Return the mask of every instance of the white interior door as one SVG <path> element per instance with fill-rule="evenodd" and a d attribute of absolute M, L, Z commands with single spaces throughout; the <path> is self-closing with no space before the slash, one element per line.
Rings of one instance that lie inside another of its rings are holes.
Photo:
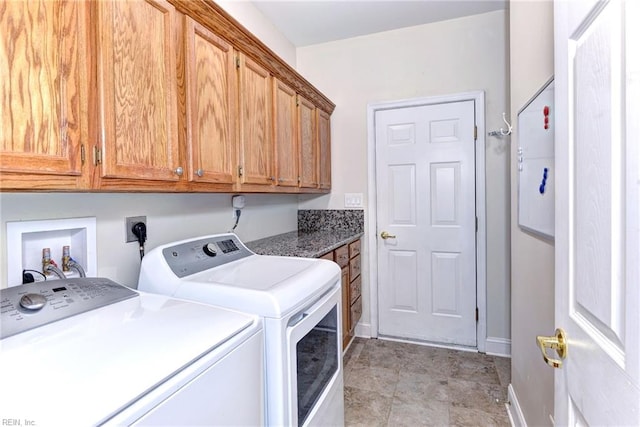
<path fill-rule="evenodd" d="M 566 358 L 555 374 L 555 425 L 640 425 L 640 361 L 639 192 L 638 155 L 640 111 L 640 85 L 639 42 L 640 2 L 615 0 L 605 1 L 555 1 L 556 161 L 556 325 L 566 331 L 568 345 Z"/>
<path fill-rule="evenodd" d="M 474 101 L 455 102 L 376 111 L 375 118 L 378 250 L 378 297 L 379 333 L 383 335 L 476 347 L 476 253 L 475 238 L 476 224 L 475 201 L 475 110 Z M 385 231 L 390 237 L 380 237 Z"/>

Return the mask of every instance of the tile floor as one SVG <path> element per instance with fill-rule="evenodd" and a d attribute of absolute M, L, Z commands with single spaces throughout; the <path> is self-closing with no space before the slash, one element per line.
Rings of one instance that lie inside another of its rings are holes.
<path fill-rule="evenodd" d="M 355 338 L 344 357 L 345 405 L 345 426 L 510 426 L 505 404 L 507 397 L 507 387 L 510 381 L 510 359 L 479 354 L 384 340 Z"/>

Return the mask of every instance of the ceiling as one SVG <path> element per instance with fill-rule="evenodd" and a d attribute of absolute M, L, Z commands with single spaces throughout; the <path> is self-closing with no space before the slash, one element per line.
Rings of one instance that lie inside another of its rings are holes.
<path fill-rule="evenodd" d="M 504 9 L 507 7 L 507 0 L 416 0 L 410 1 L 366 0 L 253 0 L 254 5 L 280 30 L 289 41 L 297 47 L 337 40 L 385 31 Z"/>

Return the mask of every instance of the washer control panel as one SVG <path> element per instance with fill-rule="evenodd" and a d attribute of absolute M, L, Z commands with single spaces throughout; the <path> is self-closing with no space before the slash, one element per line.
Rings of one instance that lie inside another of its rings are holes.
<path fill-rule="evenodd" d="M 180 278 L 216 267 L 254 254 L 246 248 L 234 234 L 222 234 L 224 235 L 209 236 L 167 247 L 162 250 L 163 256 L 166 262 L 175 275 Z"/>
<path fill-rule="evenodd" d="M 60 280 L 50 280 L 17 286 L 0 290 L 0 338 L 4 339 L 10 336 L 101 307 L 137 296 L 137 292 L 105 278 L 75 278 Z"/>

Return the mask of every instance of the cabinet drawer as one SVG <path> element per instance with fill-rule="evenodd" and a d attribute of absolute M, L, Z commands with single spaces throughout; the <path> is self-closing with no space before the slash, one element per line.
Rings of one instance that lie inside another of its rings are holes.
<path fill-rule="evenodd" d="M 332 252 L 330 252 L 326 254 L 321 256 L 320 259 L 324 259 L 332 261 L 334 261 L 334 253 Z"/>
<path fill-rule="evenodd" d="M 359 297 L 351 306 L 350 326 L 350 330 L 353 330 L 361 317 L 362 311 L 362 297 Z"/>
<path fill-rule="evenodd" d="M 358 255 L 354 258 L 349 261 L 350 275 L 350 280 L 352 280 L 358 276 L 360 275 L 361 269 L 361 257 L 362 256 Z"/>
<path fill-rule="evenodd" d="M 348 245 L 349 247 L 349 257 L 352 258 L 360 254 L 361 250 L 361 240 L 359 239 L 353 242 L 352 242 Z"/>
<path fill-rule="evenodd" d="M 349 335 L 350 327 L 350 305 L 349 296 L 348 269 L 343 267 L 341 281 L 342 279 L 342 298 L 341 302 L 342 310 L 342 333 L 343 337 Z"/>
<path fill-rule="evenodd" d="M 343 245 L 335 250 L 334 252 L 335 256 L 334 260 L 340 267 L 344 267 L 348 265 L 349 263 L 349 258 L 348 247 L 347 245 Z"/>
<path fill-rule="evenodd" d="M 350 283 L 350 303 L 353 304 L 356 299 L 361 296 L 361 276 L 358 276 L 357 278 Z"/>

